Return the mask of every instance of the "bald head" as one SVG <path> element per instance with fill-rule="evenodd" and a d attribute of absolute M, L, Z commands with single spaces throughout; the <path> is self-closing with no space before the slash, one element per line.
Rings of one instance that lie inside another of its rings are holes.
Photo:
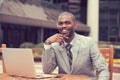
<path fill-rule="evenodd" d="M 72 19 L 74 21 L 75 21 L 75 17 L 72 13 L 68 12 L 64 12 L 60 14 L 58 18 L 58 20 L 63 17 L 68 17 Z"/>

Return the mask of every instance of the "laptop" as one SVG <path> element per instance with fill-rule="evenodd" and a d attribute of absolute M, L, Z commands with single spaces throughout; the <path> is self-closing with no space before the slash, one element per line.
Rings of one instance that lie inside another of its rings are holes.
<path fill-rule="evenodd" d="M 44 78 L 55 77 L 58 75 L 46 74 L 37 74 L 34 66 L 34 61 L 33 56 L 32 49 L 24 48 L 4 48 L 3 47 L 2 52 L 3 57 L 6 70 L 6 71 L 8 75 L 17 76 L 31 78 Z"/>

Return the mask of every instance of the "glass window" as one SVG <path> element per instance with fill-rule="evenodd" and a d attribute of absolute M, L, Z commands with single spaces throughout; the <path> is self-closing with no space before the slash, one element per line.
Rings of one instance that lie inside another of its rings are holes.
<path fill-rule="evenodd" d="M 100 0 L 100 9 L 99 13 L 100 11 L 99 16 L 99 24 L 100 22 L 99 27 L 99 38 L 100 36 L 99 40 L 102 41 L 110 41 L 108 40 L 112 41 L 109 39 L 109 37 L 115 35 L 113 36 L 117 39 L 114 41 L 120 42 L 118 39 L 119 39 L 118 34 L 120 31 L 120 27 L 119 29 L 120 23 L 120 9 L 119 4 L 120 6 L 120 0 Z M 103 38 L 106 36 L 108 39 Z M 107 29 L 103 27 L 107 26 Z"/>

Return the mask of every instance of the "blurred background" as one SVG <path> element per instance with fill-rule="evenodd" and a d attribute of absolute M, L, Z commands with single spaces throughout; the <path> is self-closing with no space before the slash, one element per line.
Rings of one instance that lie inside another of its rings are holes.
<path fill-rule="evenodd" d="M 63 12 L 66 11 L 72 12 L 75 15 L 78 22 L 78 27 L 76 30 L 77 33 L 80 34 L 87 36 L 90 36 L 94 38 L 98 44 L 99 47 L 108 47 L 109 44 L 113 44 L 115 47 L 115 58 L 120 58 L 120 9 L 119 4 L 120 6 L 120 0 L 0 0 L 0 44 L 4 43 L 5 44 L 9 47 L 17 48 L 21 47 L 22 48 L 43 48 L 44 41 L 50 36 L 58 32 L 57 29 L 56 24 L 58 15 Z"/>

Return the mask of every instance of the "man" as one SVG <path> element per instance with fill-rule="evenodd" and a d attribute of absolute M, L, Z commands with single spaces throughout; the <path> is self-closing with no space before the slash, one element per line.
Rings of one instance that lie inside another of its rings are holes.
<path fill-rule="evenodd" d="M 75 31 L 75 30 L 77 27 L 77 23 L 75 19 L 75 16 L 71 13 L 67 12 L 63 12 L 63 13 L 59 15 L 58 20 L 57 26 L 59 31 L 60 32 L 48 38 L 45 42 L 44 48 L 42 56 L 43 70 L 44 73 L 52 73 L 56 67 L 58 67 L 59 73 L 64 74 L 70 74 L 81 75 L 85 75 L 91 77 L 92 80 L 97 80 L 96 77 L 95 71 L 94 70 L 96 69 L 98 73 L 98 80 L 109 80 L 109 74 L 108 67 L 104 59 L 99 51 L 99 50 L 95 42 L 92 38 L 83 36 L 82 35 L 78 35 Z M 70 48 L 70 52 L 65 45 L 70 44 L 73 46 L 71 47 Z M 73 54 L 70 54 L 71 53 Z M 69 54 L 71 55 L 68 55 Z"/>

